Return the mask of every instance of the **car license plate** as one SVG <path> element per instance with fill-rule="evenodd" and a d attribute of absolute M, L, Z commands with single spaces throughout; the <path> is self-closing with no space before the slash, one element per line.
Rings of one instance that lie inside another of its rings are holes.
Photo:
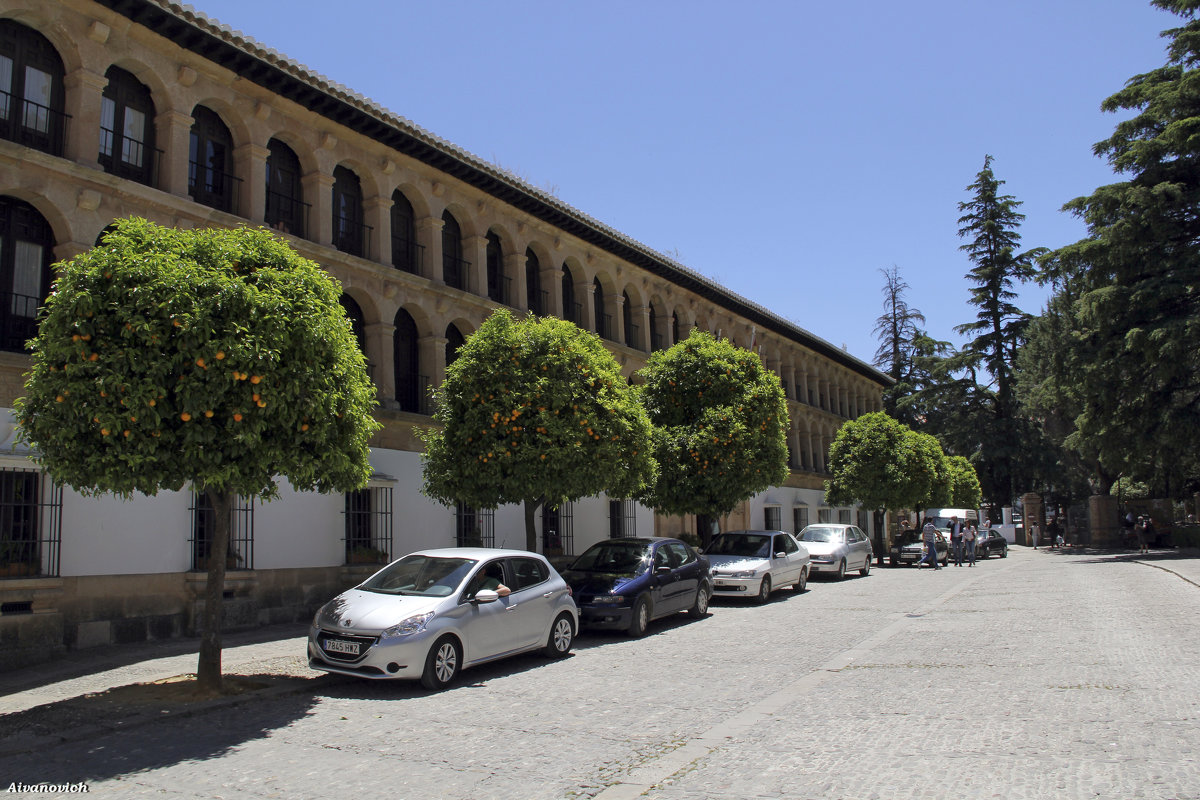
<path fill-rule="evenodd" d="M 328 639 L 323 646 L 326 652 L 354 655 L 359 655 L 360 651 L 360 643 L 334 639 Z"/>
<path fill-rule="evenodd" d="M 727 581 L 719 580 L 715 580 L 715 587 L 726 587 L 736 585 Z"/>

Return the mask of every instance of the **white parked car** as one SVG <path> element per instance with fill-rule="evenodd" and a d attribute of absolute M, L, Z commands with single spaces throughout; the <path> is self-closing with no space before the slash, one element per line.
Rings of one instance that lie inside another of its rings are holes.
<path fill-rule="evenodd" d="M 412 553 L 388 565 L 358 586 L 337 596 L 318 611 L 311 626 L 308 645 L 309 665 L 314 669 L 374 679 L 420 679 L 429 690 L 448 687 L 461 669 L 508 656 L 538 650 L 555 659 L 568 655 L 578 626 L 578 612 L 567 584 L 542 555 L 526 551 L 483 548 L 449 548 Z"/>
<path fill-rule="evenodd" d="M 869 574 L 873 555 L 871 542 L 863 531 L 854 525 L 829 523 L 820 523 L 805 527 L 799 537 L 800 542 L 809 551 L 812 573 L 834 573 L 839 580 L 843 579 L 848 570 L 857 569 L 862 577 Z"/>
<path fill-rule="evenodd" d="M 714 582 L 714 597 L 753 597 L 759 604 L 766 603 L 772 590 L 777 587 L 791 585 L 797 593 L 805 591 L 810 565 L 809 553 L 791 534 L 784 531 L 744 530 L 719 533 L 705 551 L 711 565 Z"/>

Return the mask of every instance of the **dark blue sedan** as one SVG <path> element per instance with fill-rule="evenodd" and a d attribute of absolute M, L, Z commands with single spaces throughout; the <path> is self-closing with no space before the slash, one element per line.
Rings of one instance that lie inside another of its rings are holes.
<path fill-rule="evenodd" d="M 631 637 L 643 636 L 652 620 L 685 611 L 695 619 L 706 616 L 713 588 L 709 561 L 684 542 L 670 538 L 648 537 L 607 539 L 588 548 L 562 575 L 571 587 L 578 608 L 581 626 L 602 629 L 626 630 Z"/>

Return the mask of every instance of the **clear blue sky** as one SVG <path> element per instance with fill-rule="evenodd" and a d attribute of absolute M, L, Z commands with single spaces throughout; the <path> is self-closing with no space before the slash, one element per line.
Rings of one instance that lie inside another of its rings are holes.
<path fill-rule="evenodd" d="M 839 2 L 672 0 L 445 2 L 200 0 L 195 8 L 486 160 L 494 161 L 576 208 L 664 253 L 870 363 L 878 343 L 871 329 L 882 310 L 882 269 L 895 265 L 909 286 L 908 303 L 926 314 L 931 335 L 960 344 L 952 328 L 975 317 L 964 278 L 971 266 L 959 249 L 957 208 L 988 153 L 1005 190 L 1024 203 L 1023 247 L 1057 247 L 1083 237 L 1083 223 L 1059 210 L 1065 202 L 1117 179 L 1091 146 L 1110 135 L 1120 116 L 1100 112 L 1098 105 L 1131 77 L 1164 64 L 1164 40 L 1157 35 L 1179 20 L 1141 0 L 939 0 Z M 1039 313 L 1045 294 L 1031 285 L 1018 302 L 1028 312 Z"/>

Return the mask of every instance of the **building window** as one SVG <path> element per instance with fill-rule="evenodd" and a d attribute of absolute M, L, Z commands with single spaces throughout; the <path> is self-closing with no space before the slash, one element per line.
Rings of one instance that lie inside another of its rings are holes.
<path fill-rule="evenodd" d="M 266 206 L 264 220 L 267 226 L 275 230 L 304 238 L 306 229 L 309 205 L 303 202 L 303 193 L 301 181 L 301 166 L 298 158 L 290 147 L 276 139 L 271 139 L 268 144 L 268 155 L 266 163 Z"/>
<path fill-rule="evenodd" d="M 10 20 L 0 20 L 0 137 L 54 155 L 62 155 L 67 115 L 63 113 L 64 87 L 64 70 L 62 61 L 52 44 L 37 31 Z"/>
<path fill-rule="evenodd" d="M 663 337 L 659 331 L 659 316 L 654 304 L 652 302 L 649 306 L 650 351 L 651 352 L 664 349 Z"/>
<path fill-rule="evenodd" d="M 852 524 L 852 513 L 850 509 L 838 509 L 837 515 L 839 524 Z"/>
<path fill-rule="evenodd" d="M 832 509 L 826 507 L 818 508 L 818 523 L 832 523 Z"/>
<path fill-rule="evenodd" d="M 793 507 L 793 532 L 799 534 L 803 529 L 809 525 L 809 510 L 807 505 L 797 505 Z"/>
<path fill-rule="evenodd" d="M 573 538 L 573 504 L 569 501 L 565 501 L 555 508 L 542 504 L 542 525 L 543 553 L 548 556 L 557 555 L 574 555 Z"/>
<path fill-rule="evenodd" d="M 230 538 L 225 556 L 227 570 L 253 570 L 254 518 L 254 507 L 253 498 L 245 498 L 234 495 L 231 509 Z M 208 571 L 216 522 L 215 512 L 207 492 L 197 492 L 193 489 L 191 501 L 192 534 L 190 541 L 192 557 L 191 570 Z"/>
<path fill-rule="evenodd" d="M 610 538 L 631 537 L 636 536 L 636 503 L 631 499 L 611 499 L 609 503 L 609 524 Z"/>
<path fill-rule="evenodd" d="M 456 546 L 463 547 L 494 547 L 494 509 L 477 509 L 461 503 L 456 506 L 455 514 Z"/>
<path fill-rule="evenodd" d="M 195 202 L 229 213 L 238 213 L 238 197 L 241 181 L 234 176 L 232 152 L 233 148 L 232 137 L 228 129 L 217 114 L 204 106 L 196 106 L 192 113 L 194 121 L 190 134 L 189 157 L 189 194 Z"/>
<path fill-rule="evenodd" d="M 99 161 L 106 172 L 130 179 L 148 185 L 153 185 L 153 169 L 156 156 L 153 124 L 155 110 L 149 89 L 128 72 L 112 66 L 106 74 L 107 84 L 102 96 Z"/>
<path fill-rule="evenodd" d="M 623 326 L 625 339 L 624 344 L 629 347 L 634 348 L 639 348 L 639 333 L 638 328 L 634 323 L 632 305 L 629 297 L 627 293 L 623 293 L 623 301 L 622 305 L 623 319 Z"/>
<path fill-rule="evenodd" d="M 526 272 L 527 308 L 532 314 L 541 315 L 546 313 L 546 297 L 541 288 L 541 268 L 539 259 L 530 248 L 526 253 Z"/>
<path fill-rule="evenodd" d="M 504 276 L 502 243 L 498 235 L 490 231 L 486 238 L 487 243 L 486 248 L 488 291 L 488 298 L 500 304 L 509 304 L 510 293 L 509 288 L 510 279 Z"/>
<path fill-rule="evenodd" d="M 469 263 L 463 259 L 462 236 L 460 227 L 456 219 L 448 212 L 444 212 L 442 218 L 443 222 L 442 235 L 443 259 L 443 280 L 446 285 L 462 290 L 467 290 L 467 278 Z"/>
<path fill-rule="evenodd" d="M 59 576 L 62 514 L 62 487 L 39 470 L 20 468 L 2 468 L 0 472 L 0 578 L 55 577 Z"/>
<path fill-rule="evenodd" d="M 395 268 L 413 274 L 421 274 L 423 263 L 423 247 L 417 243 L 416 237 L 415 214 L 411 204 L 400 191 L 396 189 L 392 196 L 391 219 L 392 263 Z"/>
<path fill-rule="evenodd" d="M 428 377 L 420 374 L 419 341 L 416 323 L 408 312 L 402 309 L 397 312 L 394 322 L 395 331 L 393 335 L 394 377 L 397 403 L 402 411 L 423 414 L 428 413 L 427 395 Z"/>
<path fill-rule="evenodd" d="M 781 512 L 782 510 L 780 506 L 766 506 L 764 509 L 764 526 L 766 530 L 782 530 Z"/>
<path fill-rule="evenodd" d="M 379 485 L 345 493 L 345 555 L 347 564 L 385 564 L 391 561 L 393 520 L 393 487 L 389 485 Z"/>
<path fill-rule="evenodd" d="M 564 265 L 562 271 L 561 286 L 562 290 L 563 314 L 564 319 L 578 325 L 582 324 L 582 316 L 581 307 L 576 303 L 574 279 L 569 269 Z"/>
<path fill-rule="evenodd" d="M 37 334 L 37 311 L 44 301 L 52 281 L 52 275 L 50 267 L 54 242 L 50 226 L 37 210 L 30 205 L 14 198 L 0 196 L 0 349 L 13 352 L 23 352 L 27 341 Z"/>
<path fill-rule="evenodd" d="M 459 349 L 465 342 L 465 338 L 456 325 L 452 323 L 446 328 L 445 365 L 449 367 L 457 357 Z"/>
<path fill-rule="evenodd" d="M 342 294 L 338 300 L 351 324 L 352 332 L 359 348 L 365 358 L 367 354 L 365 328 L 365 317 L 358 303 L 348 295 Z M 367 363 L 368 376 L 374 381 L 374 366 L 368 358 Z"/>
<path fill-rule="evenodd" d="M 370 228 L 363 223 L 363 210 L 361 186 L 358 176 L 347 168 L 339 166 L 334 169 L 333 204 L 333 246 L 340 251 L 352 255 L 362 257 L 367 252 Z"/>
<path fill-rule="evenodd" d="M 593 298 L 595 325 L 595 331 L 600 338 L 612 340 L 612 332 L 611 317 L 605 313 L 604 291 L 598 279 L 594 279 L 593 286 Z"/>

